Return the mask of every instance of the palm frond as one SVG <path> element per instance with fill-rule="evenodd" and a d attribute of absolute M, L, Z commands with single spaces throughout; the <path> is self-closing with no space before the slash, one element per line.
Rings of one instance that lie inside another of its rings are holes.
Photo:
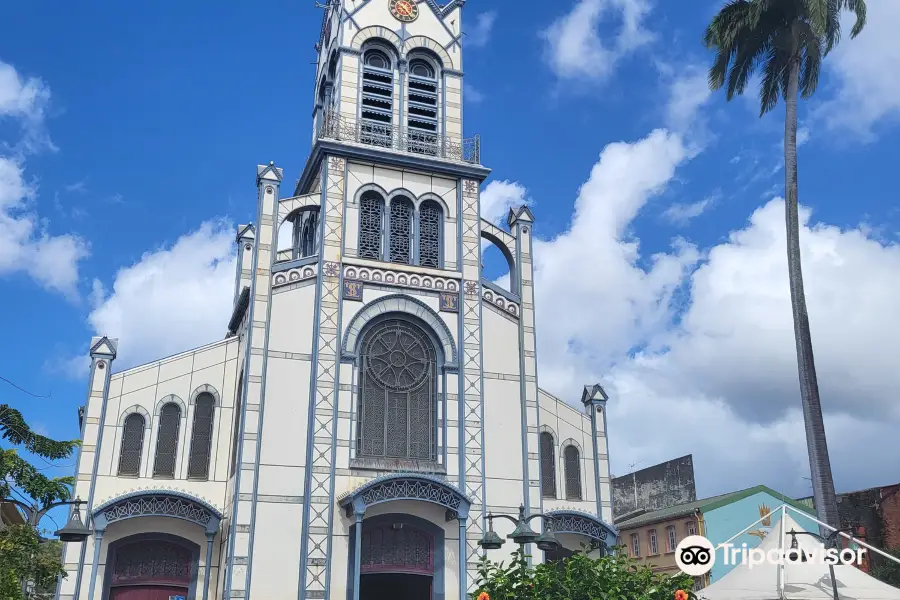
<path fill-rule="evenodd" d="M 749 11 L 751 4 L 748 0 L 732 0 L 721 9 L 707 28 L 704 37 L 704 43 L 707 47 L 716 49 L 716 56 L 708 76 L 709 85 L 712 90 L 716 90 L 724 85 L 729 65 L 734 59 L 738 50 L 737 39 L 748 31 Z"/>
<path fill-rule="evenodd" d="M 804 0 L 805 4 L 805 12 L 809 23 L 818 36 L 824 36 L 828 25 L 829 9 L 830 0 Z"/>
<path fill-rule="evenodd" d="M 851 39 L 857 36 L 865 26 L 867 17 L 867 8 L 865 0 L 840 0 L 841 7 L 855 13 L 856 19 L 855 23 L 851 31 Z"/>
<path fill-rule="evenodd" d="M 841 7 L 841 0 L 828 0 L 828 12 L 825 32 L 824 35 L 825 55 L 840 41 L 841 33 L 840 17 Z"/>
<path fill-rule="evenodd" d="M 774 108 L 777 104 L 779 96 L 785 96 L 785 87 L 789 70 L 790 51 L 783 38 L 790 35 L 787 31 L 782 30 L 773 40 L 763 61 L 763 76 L 760 86 L 760 117 Z"/>
<path fill-rule="evenodd" d="M 740 45 L 729 73 L 726 96 L 729 101 L 736 95 L 742 95 L 751 76 L 767 53 L 771 44 L 769 32 L 758 27 L 754 30 L 750 30 Z"/>
<path fill-rule="evenodd" d="M 802 97 L 806 98 L 811 97 L 817 87 L 822 59 L 824 54 L 823 47 L 823 40 L 815 34 L 809 24 L 800 23 L 798 29 L 801 57 L 801 65 L 799 87 Z"/>

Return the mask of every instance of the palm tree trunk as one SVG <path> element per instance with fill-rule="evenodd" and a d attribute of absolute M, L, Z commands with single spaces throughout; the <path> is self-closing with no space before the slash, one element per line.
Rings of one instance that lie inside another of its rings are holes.
<path fill-rule="evenodd" d="M 792 307 L 801 396 L 815 507 L 821 520 L 836 528 L 840 527 L 833 480 L 827 446 L 815 367 L 809 322 L 802 278 L 798 207 L 798 172 L 796 136 L 797 130 L 797 105 L 799 81 L 800 60 L 797 56 L 790 61 L 788 86 L 785 100 L 786 108 L 784 147 L 785 171 L 787 254 Z"/>

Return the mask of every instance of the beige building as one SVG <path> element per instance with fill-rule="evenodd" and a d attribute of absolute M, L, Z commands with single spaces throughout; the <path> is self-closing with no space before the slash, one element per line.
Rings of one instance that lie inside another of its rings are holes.
<path fill-rule="evenodd" d="M 95 337 L 75 494 L 85 500 L 91 538 L 84 544 L 66 544 L 62 600 L 361 599 L 393 598 L 401 588 L 410 600 L 465 599 L 475 583 L 488 514 L 546 513 L 530 525 L 553 531 L 565 550 L 613 545 L 617 533 L 612 525 L 606 431 L 606 395 L 597 384 L 573 392 L 565 401 L 539 389 L 532 264 L 533 214 L 524 206 L 511 211 L 503 227 L 479 218 L 480 188 L 490 171 L 480 164 L 481 139 L 463 137 L 462 0 L 440 6 L 433 0 L 335 0 L 326 6 L 317 51 L 312 147 L 296 186 L 287 190 L 282 170 L 272 162 L 255 170 L 257 222 L 238 227 L 233 313 L 219 341 L 118 372 L 114 366 L 119 340 Z M 496 245 L 507 260 L 510 276 L 505 288 L 481 276 L 482 243 Z M 487 555 L 500 561 L 516 548 L 511 542 Z M 514 525 L 498 518 L 495 531 L 505 538 Z"/>

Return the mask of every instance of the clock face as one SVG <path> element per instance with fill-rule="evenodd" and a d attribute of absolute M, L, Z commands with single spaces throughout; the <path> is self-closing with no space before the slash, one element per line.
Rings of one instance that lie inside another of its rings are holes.
<path fill-rule="evenodd" d="M 418 16 L 418 7 L 414 0 L 390 0 L 390 10 L 392 15 L 401 22 L 413 22 Z"/>

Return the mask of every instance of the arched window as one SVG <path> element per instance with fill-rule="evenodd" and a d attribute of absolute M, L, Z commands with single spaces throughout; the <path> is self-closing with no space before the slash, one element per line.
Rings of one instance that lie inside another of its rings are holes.
<path fill-rule="evenodd" d="M 196 397 L 188 465 L 188 478 L 195 479 L 207 479 L 209 470 L 215 400 L 212 394 L 204 392 Z"/>
<path fill-rule="evenodd" d="M 118 469 L 118 476 L 139 476 L 142 453 L 145 424 L 145 419 L 141 414 L 133 413 L 126 418 L 124 422 Z"/>
<path fill-rule="evenodd" d="M 409 75 L 407 99 L 407 122 L 408 128 L 407 151 L 433 155 L 437 154 L 438 110 L 438 83 L 434 67 L 426 60 L 419 58 L 409 60 Z"/>
<path fill-rule="evenodd" d="M 160 411 L 153 475 L 155 477 L 173 478 L 175 474 L 178 441 L 180 424 L 181 410 L 177 404 L 171 402 L 164 405 Z"/>
<path fill-rule="evenodd" d="M 556 498 L 555 456 L 554 441 L 552 434 L 546 431 L 540 433 L 539 446 L 539 454 L 541 469 L 541 490 L 543 498 Z"/>
<path fill-rule="evenodd" d="M 393 64 L 387 53 L 378 49 L 369 49 L 364 53 L 363 62 L 361 101 L 361 142 L 386 147 L 392 147 L 393 99 Z"/>
<path fill-rule="evenodd" d="M 412 202 L 408 198 L 397 197 L 392 200 L 390 204 L 389 255 L 389 262 L 411 264 L 411 258 L 413 210 Z"/>
<path fill-rule="evenodd" d="M 420 206 L 419 213 L 418 243 L 419 247 L 419 265 L 427 267 L 440 268 L 441 244 L 442 209 L 435 201 L 426 201 Z"/>
<path fill-rule="evenodd" d="M 564 449 L 564 463 L 565 475 L 566 497 L 567 500 L 582 500 L 581 471 L 579 451 L 577 447 L 570 445 Z"/>
<path fill-rule="evenodd" d="M 303 258 L 316 255 L 318 253 L 319 239 L 319 209 L 309 209 L 297 212 L 293 218 L 292 243 L 292 258 Z"/>
<path fill-rule="evenodd" d="M 379 323 L 366 333 L 362 345 L 361 356 L 359 406 L 360 424 L 358 431 L 357 450 L 360 456 L 406 459 L 434 460 L 436 455 L 435 433 L 436 406 L 435 349 L 428 336 L 418 327 L 404 320 L 390 319 Z"/>
<path fill-rule="evenodd" d="M 238 456 L 238 447 L 240 436 L 240 429 L 242 405 L 242 394 L 244 374 L 242 370 L 236 384 L 234 408 L 234 417 L 232 439 L 232 445 L 229 477 L 234 475 L 236 468 Z"/>
<path fill-rule="evenodd" d="M 360 198 L 359 245 L 359 257 L 378 260 L 382 260 L 382 230 L 384 206 L 384 200 L 375 192 L 367 192 Z"/>

